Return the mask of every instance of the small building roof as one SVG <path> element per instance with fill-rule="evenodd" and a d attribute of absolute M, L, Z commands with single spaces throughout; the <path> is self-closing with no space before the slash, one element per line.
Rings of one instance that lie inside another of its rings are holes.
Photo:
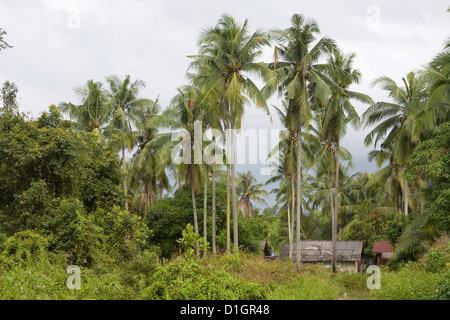
<path fill-rule="evenodd" d="M 331 261 L 332 255 L 332 241 L 309 241 L 300 241 L 301 251 L 301 262 L 310 262 Z M 359 261 L 362 255 L 363 241 L 338 241 L 336 249 L 337 261 Z M 289 243 L 282 246 L 280 254 L 280 259 L 283 260 L 289 257 Z M 293 244 L 293 253 L 292 260 L 296 262 L 296 244 Z"/>
<path fill-rule="evenodd" d="M 390 242 L 388 241 L 374 241 L 374 245 L 372 250 L 374 253 L 393 252 L 394 250 Z"/>

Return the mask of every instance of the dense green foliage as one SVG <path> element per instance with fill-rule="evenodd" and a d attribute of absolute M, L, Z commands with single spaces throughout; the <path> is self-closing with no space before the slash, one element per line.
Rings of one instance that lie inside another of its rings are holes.
<path fill-rule="evenodd" d="M 294 270 L 292 264 L 266 260 L 259 256 L 241 255 L 226 255 L 199 259 L 194 256 L 186 257 L 180 256 L 164 263 L 159 260 L 156 254 L 148 251 L 131 259 L 126 263 L 116 264 L 102 263 L 91 268 L 81 267 L 81 290 L 70 290 L 66 287 L 68 259 L 64 254 L 55 255 L 47 252 L 45 247 L 46 239 L 32 232 L 27 232 L 7 239 L 5 248 L 0 257 L 0 266 L 3 271 L 0 277 L 0 299 L 68 299 L 154 299 L 158 300 L 185 299 L 203 300 L 220 299 L 234 300 L 291 299 L 335 299 L 344 292 L 360 294 L 359 288 L 363 287 L 366 278 L 355 275 L 334 275 L 329 271 L 311 266 L 308 271 L 300 275 Z"/>
<path fill-rule="evenodd" d="M 384 209 L 377 208 L 369 201 L 355 206 L 355 212 L 352 221 L 348 223 L 345 227 L 339 234 L 342 240 L 364 240 L 364 254 L 368 264 L 376 264 L 376 255 L 372 252 L 374 241 L 379 240 L 385 240 L 390 241 L 392 245 L 395 245 L 397 239 L 401 234 L 405 224 L 406 218 L 393 212 L 389 212 Z"/>
<path fill-rule="evenodd" d="M 148 230 L 138 217 L 117 207 L 124 197 L 118 186 L 121 178 L 116 146 L 113 140 L 109 142 L 93 134 L 72 130 L 69 122 L 62 120 L 55 107 L 51 107 L 49 114 L 45 113 L 36 121 L 27 120 L 21 115 L 3 114 L 0 119 L 0 152 L 3 160 L 0 166 L 0 222 L 0 230 L 3 235 L 10 236 L 25 230 L 37 230 L 42 236 L 49 236 L 49 249 L 70 254 L 72 263 L 88 266 L 105 259 L 127 259 L 130 255 L 134 255 L 146 241 Z"/>
<path fill-rule="evenodd" d="M 423 190 L 424 195 L 429 205 L 427 209 L 431 218 L 439 230 L 446 231 L 450 229 L 450 216 L 448 212 L 450 205 L 450 155 L 449 151 L 450 141 L 450 122 L 445 122 L 433 131 L 431 138 L 419 144 L 412 154 L 408 170 L 408 176 L 410 180 L 417 179 L 426 179 L 428 183 Z"/>
<path fill-rule="evenodd" d="M 92 80 L 75 90 L 81 104 L 66 102 L 51 106 L 35 120 L 19 112 L 17 85 L 7 80 L 1 89 L 0 135 L 0 299 L 335 299 L 339 297 L 385 299 L 450 299 L 449 249 L 450 208 L 450 43 L 421 70 L 408 73 L 399 85 L 386 75 L 372 81 L 388 94 L 390 100 L 375 102 L 365 94 L 350 90 L 350 86 L 359 82 L 361 74 L 353 65 L 356 53 L 344 54 L 333 39 L 321 37 L 317 22 L 294 13 L 290 28 L 250 32 L 247 20 L 241 25 L 224 13 L 214 27 L 203 30 L 198 45 L 198 55 L 192 56 L 188 76 L 189 84 L 182 86 L 164 111 L 158 102 L 139 96 L 145 81 L 106 76 L 106 84 Z M 284 128 L 277 148 L 270 151 L 269 160 L 278 167 L 265 185 L 257 181 L 251 172 L 235 173 L 235 163 L 220 154 L 223 144 L 225 129 L 240 129 L 246 105 L 251 101 L 269 114 L 267 99 L 278 90 L 284 107 L 276 109 Z M 377 240 L 389 240 L 395 249 L 394 256 L 382 270 L 381 288 L 368 292 L 366 285 L 367 274 L 336 273 L 337 240 L 364 240 L 364 265 L 374 264 L 373 243 Z M 332 269 L 300 262 L 300 249 L 296 253 L 296 262 L 264 259 L 260 240 L 267 240 L 271 252 L 279 253 L 282 245 L 309 240 L 331 240 Z M 349 125 L 372 127 L 364 142 L 375 147 L 368 155 L 380 168 L 376 173 L 359 172 L 352 174 L 352 154 L 339 144 Z M 66 286 L 67 266 L 79 265 L 82 276 L 82 290 L 71 290 Z M 196 162 L 195 148 L 212 151 L 213 162 Z M 256 61 L 273 41 L 275 46 L 273 63 Z M 265 187 L 275 183 L 276 206 L 267 207 Z M 212 138 L 198 139 L 195 130 L 200 121 L 203 133 L 215 131 Z M 360 118 L 351 101 L 356 100 L 369 106 Z M 0 49 L 12 48 L 3 39 L 4 31 L 0 27 Z M 262 89 L 257 87 L 252 75 L 263 81 Z M 255 202 L 265 206 L 264 210 L 254 207 Z"/>
<path fill-rule="evenodd" d="M 168 258 L 172 254 L 178 252 L 177 247 L 177 239 L 181 238 L 182 230 L 189 224 L 193 224 L 192 213 L 192 204 L 190 196 L 190 189 L 185 185 L 181 190 L 177 190 L 172 197 L 163 198 L 148 209 L 146 220 L 149 229 L 153 231 L 149 238 L 149 244 L 154 245 L 159 247 L 163 256 Z M 259 252 L 260 246 L 259 241 L 265 239 L 264 235 L 268 235 L 270 227 L 277 219 L 277 217 L 266 215 L 257 215 L 253 220 L 245 220 L 239 217 L 238 224 L 241 247 L 250 252 Z M 225 228 L 226 218 L 225 184 L 220 179 L 216 185 L 217 191 L 216 197 L 217 205 L 217 212 L 216 225 L 219 232 L 217 236 L 217 243 L 220 248 L 225 248 L 226 244 L 226 232 Z M 197 195 L 197 203 L 201 203 L 202 195 Z M 201 215 L 199 219 L 199 224 L 203 225 L 203 218 Z M 207 235 L 208 239 L 212 236 L 209 228 Z M 208 216 L 207 226 L 211 224 L 210 216 Z M 211 203 L 209 199 L 207 207 L 210 211 Z"/>

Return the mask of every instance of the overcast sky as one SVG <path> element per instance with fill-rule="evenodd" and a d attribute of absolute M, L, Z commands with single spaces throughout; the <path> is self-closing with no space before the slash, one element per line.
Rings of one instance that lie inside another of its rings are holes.
<path fill-rule="evenodd" d="M 251 31 L 288 27 L 293 13 L 303 13 L 306 17 L 315 19 L 321 28 L 321 35 L 333 38 L 344 52 L 356 52 L 355 67 L 362 72 L 362 82 L 351 89 L 369 94 L 376 101 L 387 99 L 383 91 L 369 86 L 373 79 L 383 75 L 389 76 L 399 83 L 408 72 L 420 68 L 442 49 L 450 29 L 450 13 L 446 12 L 450 2 L 437 0 L 395 1 L 298 1 L 268 1 L 264 0 L 252 1 L 219 0 L 191 1 L 95 0 L 89 1 L 39 0 L 0 0 L 0 27 L 7 31 L 6 41 L 15 48 L 3 50 L 0 54 L 0 82 L 13 81 L 18 85 L 20 109 L 36 117 L 50 105 L 65 101 L 77 102 L 73 89 L 91 79 L 104 82 L 105 76 L 115 74 L 123 78 L 127 73 L 134 79 L 144 80 L 147 85 L 141 96 L 154 99 L 159 96 L 162 107 L 167 106 L 179 86 L 186 84 L 185 74 L 190 60 L 187 56 L 197 52 L 196 44 L 201 30 L 215 24 L 222 13 L 230 13 L 240 24 L 247 18 Z M 350 130 L 341 144 L 353 153 L 355 170 L 375 171 L 375 165 L 367 162 L 367 154 L 370 148 L 364 148 L 363 141 L 367 130 Z M 246 110 L 243 122 L 243 128 L 281 128 L 274 111 L 272 124 L 264 112 L 251 107 Z M 272 49 L 268 47 L 262 60 L 269 61 L 272 56 Z M 277 97 L 272 97 L 270 104 L 281 105 Z M 358 112 L 362 114 L 366 107 L 356 103 Z M 258 177 L 259 167 L 250 167 Z"/>

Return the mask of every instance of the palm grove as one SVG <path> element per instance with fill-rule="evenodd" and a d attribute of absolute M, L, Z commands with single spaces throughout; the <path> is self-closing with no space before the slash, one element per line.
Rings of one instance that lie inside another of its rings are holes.
<path fill-rule="evenodd" d="M 251 249 L 257 237 L 266 237 L 275 251 L 285 242 L 290 243 L 290 256 L 295 258 L 300 272 L 300 242 L 305 239 L 331 239 L 333 244 L 333 271 L 336 271 L 336 244 L 338 239 L 363 239 L 369 247 L 377 239 L 389 239 L 395 245 L 397 259 L 409 259 L 414 256 L 421 241 L 434 239 L 449 230 L 449 160 L 450 42 L 425 67 L 408 73 L 399 84 L 387 76 L 378 77 L 372 83 L 389 94 L 390 101 L 374 101 L 366 94 L 351 90 L 352 86 L 360 81 L 361 75 L 354 63 L 355 53 L 342 52 L 334 40 L 320 35 L 318 23 L 299 14 L 292 15 L 288 28 L 251 32 L 247 22 L 240 24 L 224 13 L 214 26 L 202 30 L 198 42 L 198 52 L 190 56 L 191 62 L 186 74 L 187 82 L 164 109 L 158 101 L 141 97 L 140 92 L 146 83 L 129 77 L 107 76 L 104 83 L 90 80 L 75 90 L 80 100 L 52 106 L 36 120 L 30 120 L 18 112 L 16 84 L 6 81 L 3 86 L 1 120 L 0 231 L 3 238 L 33 230 L 50 238 L 49 248 L 70 253 L 75 264 L 90 264 L 107 255 L 125 259 L 150 246 L 159 246 L 164 254 L 169 256 L 177 245 L 185 245 L 188 234 L 192 235 L 192 249 L 199 255 L 217 251 L 237 252 L 241 246 Z M 251 173 L 236 173 L 234 131 L 240 129 L 246 108 L 251 102 L 270 116 L 267 99 L 278 94 L 280 105 L 274 107 L 284 128 L 277 147 L 267 157 L 278 166 L 266 185 L 275 183 L 276 207 L 265 209 L 261 215 L 254 202 L 265 204 L 266 186 L 257 183 Z M 376 162 L 380 169 L 372 174 L 361 172 L 350 175 L 352 155 L 340 143 L 349 125 L 356 128 L 371 127 L 364 143 L 375 148 L 369 154 L 369 160 Z M 214 161 L 173 162 L 173 156 L 182 154 L 178 146 L 188 144 L 192 150 L 209 150 Z M 194 130 L 200 122 L 202 132 L 213 131 L 209 140 L 197 139 Z M 272 46 L 273 62 L 260 62 L 263 50 Z M 354 103 L 365 105 L 366 110 L 360 119 Z M 1 29 L 1 50 L 12 48 L 3 39 L 5 32 Z M 218 146 L 225 146 L 226 152 L 218 152 Z M 184 241 L 176 242 L 183 235 Z"/>

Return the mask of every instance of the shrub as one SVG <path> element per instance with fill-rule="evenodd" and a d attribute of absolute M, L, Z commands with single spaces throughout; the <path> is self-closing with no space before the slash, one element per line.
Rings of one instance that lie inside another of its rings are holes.
<path fill-rule="evenodd" d="M 368 276 L 367 274 L 350 272 L 342 272 L 344 273 L 337 274 L 337 281 L 342 287 L 345 291 L 345 292 L 352 291 L 367 291 L 367 280 Z"/>
<path fill-rule="evenodd" d="M 339 233 L 339 238 L 342 240 L 362 240 L 365 242 L 364 247 L 364 254 L 365 258 L 371 265 L 376 259 L 376 255 L 372 252 L 374 241 L 379 240 L 388 240 L 394 243 L 402 232 L 404 226 L 405 218 L 395 213 L 386 211 L 385 209 L 374 207 L 376 206 L 367 200 L 365 202 L 355 205 L 355 214 L 353 220 L 346 225 Z"/>
<path fill-rule="evenodd" d="M 217 270 L 195 258 L 191 259 L 185 258 L 177 258 L 167 265 L 161 266 L 156 270 L 150 279 L 150 285 L 142 291 L 142 299 L 157 299 L 170 300 L 174 299 L 183 300 L 236 300 L 243 299 L 256 300 L 265 298 L 265 291 L 261 286 L 255 283 L 237 279 L 227 272 L 222 270 Z"/>
<path fill-rule="evenodd" d="M 97 209 L 93 214 L 94 223 L 101 228 L 105 239 L 106 252 L 117 261 L 121 262 L 133 258 L 138 255 L 141 250 L 145 247 L 148 236 L 150 232 L 146 224 L 142 221 L 140 217 L 127 211 L 123 210 L 117 206 L 115 206 L 109 210 Z"/>
<path fill-rule="evenodd" d="M 435 273 L 427 272 L 424 267 L 416 263 L 408 263 L 397 272 L 392 272 L 382 273 L 381 278 L 381 289 L 377 289 L 371 290 L 370 295 L 372 298 L 380 300 L 432 300 L 436 298 L 436 294 L 440 283 L 445 280 L 445 273 Z"/>
<path fill-rule="evenodd" d="M 19 232 L 10 237 L 5 239 L 2 245 L 3 249 L 0 253 L 0 264 L 5 268 L 12 268 L 35 263 L 38 261 L 43 261 L 48 262 L 49 258 L 48 257 L 47 247 L 49 243 L 49 238 L 43 236 L 38 233 L 28 230 Z"/>
<path fill-rule="evenodd" d="M 176 240 L 180 247 L 180 251 L 186 256 L 191 256 L 196 254 L 195 250 L 197 242 L 199 246 L 199 253 L 209 249 L 209 242 L 205 242 L 205 238 L 199 236 L 199 234 L 194 232 L 193 228 L 194 228 L 191 224 L 187 224 L 186 228 L 182 232 L 182 237 Z"/>
<path fill-rule="evenodd" d="M 445 275 L 445 279 L 444 279 L 438 283 L 436 293 L 435 295 L 436 299 L 441 300 L 450 300 L 450 273 L 448 270 Z"/>
<path fill-rule="evenodd" d="M 288 284 L 275 287 L 268 295 L 268 299 L 273 300 L 336 300 L 338 293 L 338 286 L 336 282 L 332 280 L 330 270 L 320 270 L 318 274 L 313 274 L 309 272 L 302 272 L 299 276 L 292 278 L 292 281 Z"/>
<path fill-rule="evenodd" d="M 433 248 L 426 254 L 425 261 L 425 267 L 427 271 L 433 272 L 437 272 L 441 271 L 446 268 L 446 263 L 448 260 L 448 256 L 446 252 L 440 251 L 434 248 Z"/>
<path fill-rule="evenodd" d="M 241 272 L 243 265 L 243 255 L 240 253 L 236 254 L 231 254 L 223 255 L 218 258 L 218 260 L 217 264 L 226 271 L 230 273 L 237 273 Z"/>

